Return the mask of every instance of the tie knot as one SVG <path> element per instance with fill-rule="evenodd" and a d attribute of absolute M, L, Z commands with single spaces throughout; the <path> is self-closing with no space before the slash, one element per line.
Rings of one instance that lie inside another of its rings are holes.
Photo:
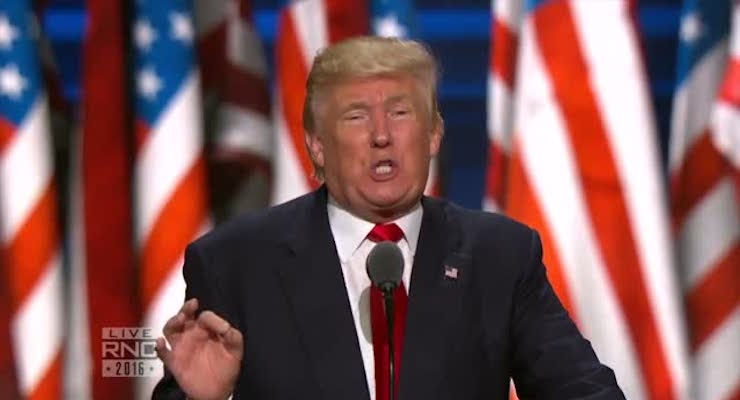
<path fill-rule="evenodd" d="M 368 239 L 374 242 L 387 241 L 397 242 L 404 237 L 403 231 L 394 223 L 389 224 L 376 224 L 368 235 Z"/>

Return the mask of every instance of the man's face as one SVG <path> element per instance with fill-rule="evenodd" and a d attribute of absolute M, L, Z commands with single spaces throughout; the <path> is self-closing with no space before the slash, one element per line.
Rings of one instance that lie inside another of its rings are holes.
<path fill-rule="evenodd" d="M 427 178 L 430 159 L 438 153 L 442 135 L 442 124 L 434 124 L 430 114 L 428 93 L 416 78 L 406 75 L 349 80 L 332 85 L 321 94 L 315 111 L 316 119 L 315 133 L 306 135 L 308 147 L 317 165 L 324 168 L 324 179 L 329 191 L 338 203 L 360 217 L 378 223 L 392 220 L 404 214 L 416 204 L 423 193 Z"/>

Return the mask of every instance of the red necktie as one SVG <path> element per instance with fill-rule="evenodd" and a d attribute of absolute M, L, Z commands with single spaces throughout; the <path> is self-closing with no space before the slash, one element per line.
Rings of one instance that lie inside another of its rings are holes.
<path fill-rule="evenodd" d="M 376 400 L 388 400 L 389 374 L 388 341 L 387 326 L 382 292 L 372 285 L 370 295 L 371 321 L 375 366 Z M 408 297 L 404 286 L 402 282 L 394 292 L 394 330 L 393 334 L 394 348 L 394 390 L 397 395 L 400 380 L 401 358 L 403 343 L 403 337 Z M 386 240 L 396 242 L 403 238 L 403 231 L 395 224 L 387 224 L 383 225 L 376 225 L 368 235 L 369 240 L 377 242 Z"/>

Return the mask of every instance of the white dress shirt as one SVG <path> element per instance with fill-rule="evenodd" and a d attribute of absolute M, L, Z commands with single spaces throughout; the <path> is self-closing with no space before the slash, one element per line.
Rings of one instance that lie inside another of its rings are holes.
<path fill-rule="evenodd" d="M 366 271 L 366 260 L 367 256 L 376 243 L 369 240 L 367 236 L 375 225 L 356 216 L 344 209 L 330 196 L 327 207 L 330 227 L 335 243 L 354 320 L 371 400 L 375 400 L 376 396 L 375 385 L 375 368 L 370 317 L 370 290 L 371 282 Z M 410 287 L 411 271 L 420 231 L 423 209 L 419 203 L 406 215 L 392 222 L 398 225 L 404 234 L 404 238 L 397 243 L 403 255 L 404 265 L 402 280 L 407 292 Z"/>

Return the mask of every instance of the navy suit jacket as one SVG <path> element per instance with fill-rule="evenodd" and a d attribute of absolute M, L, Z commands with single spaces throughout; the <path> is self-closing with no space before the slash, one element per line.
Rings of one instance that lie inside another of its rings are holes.
<path fill-rule="evenodd" d="M 510 376 L 514 379 L 520 398 L 553 399 L 623 399 L 611 370 L 599 362 L 588 341 L 582 337 L 550 287 L 541 258 L 541 245 L 536 232 L 503 216 L 460 208 L 446 201 L 423 197 L 422 204 L 424 210 L 418 245 L 413 266 L 400 373 L 400 399 L 508 399 Z M 244 355 L 234 399 L 369 399 L 363 363 L 339 261 L 328 222 L 326 187 L 314 192 L 287 203 L 225 224 L 187 247 L 185 260 L 186 298 L 198 297 L 202 308 L 213 310 L 241 331 L 245 339 Z M 154 399 L 185 398 L 171 375 L 167 374 L 154 390 Z M 457 268 L 457 278 L 445 277 L 445 266 Z"/>

